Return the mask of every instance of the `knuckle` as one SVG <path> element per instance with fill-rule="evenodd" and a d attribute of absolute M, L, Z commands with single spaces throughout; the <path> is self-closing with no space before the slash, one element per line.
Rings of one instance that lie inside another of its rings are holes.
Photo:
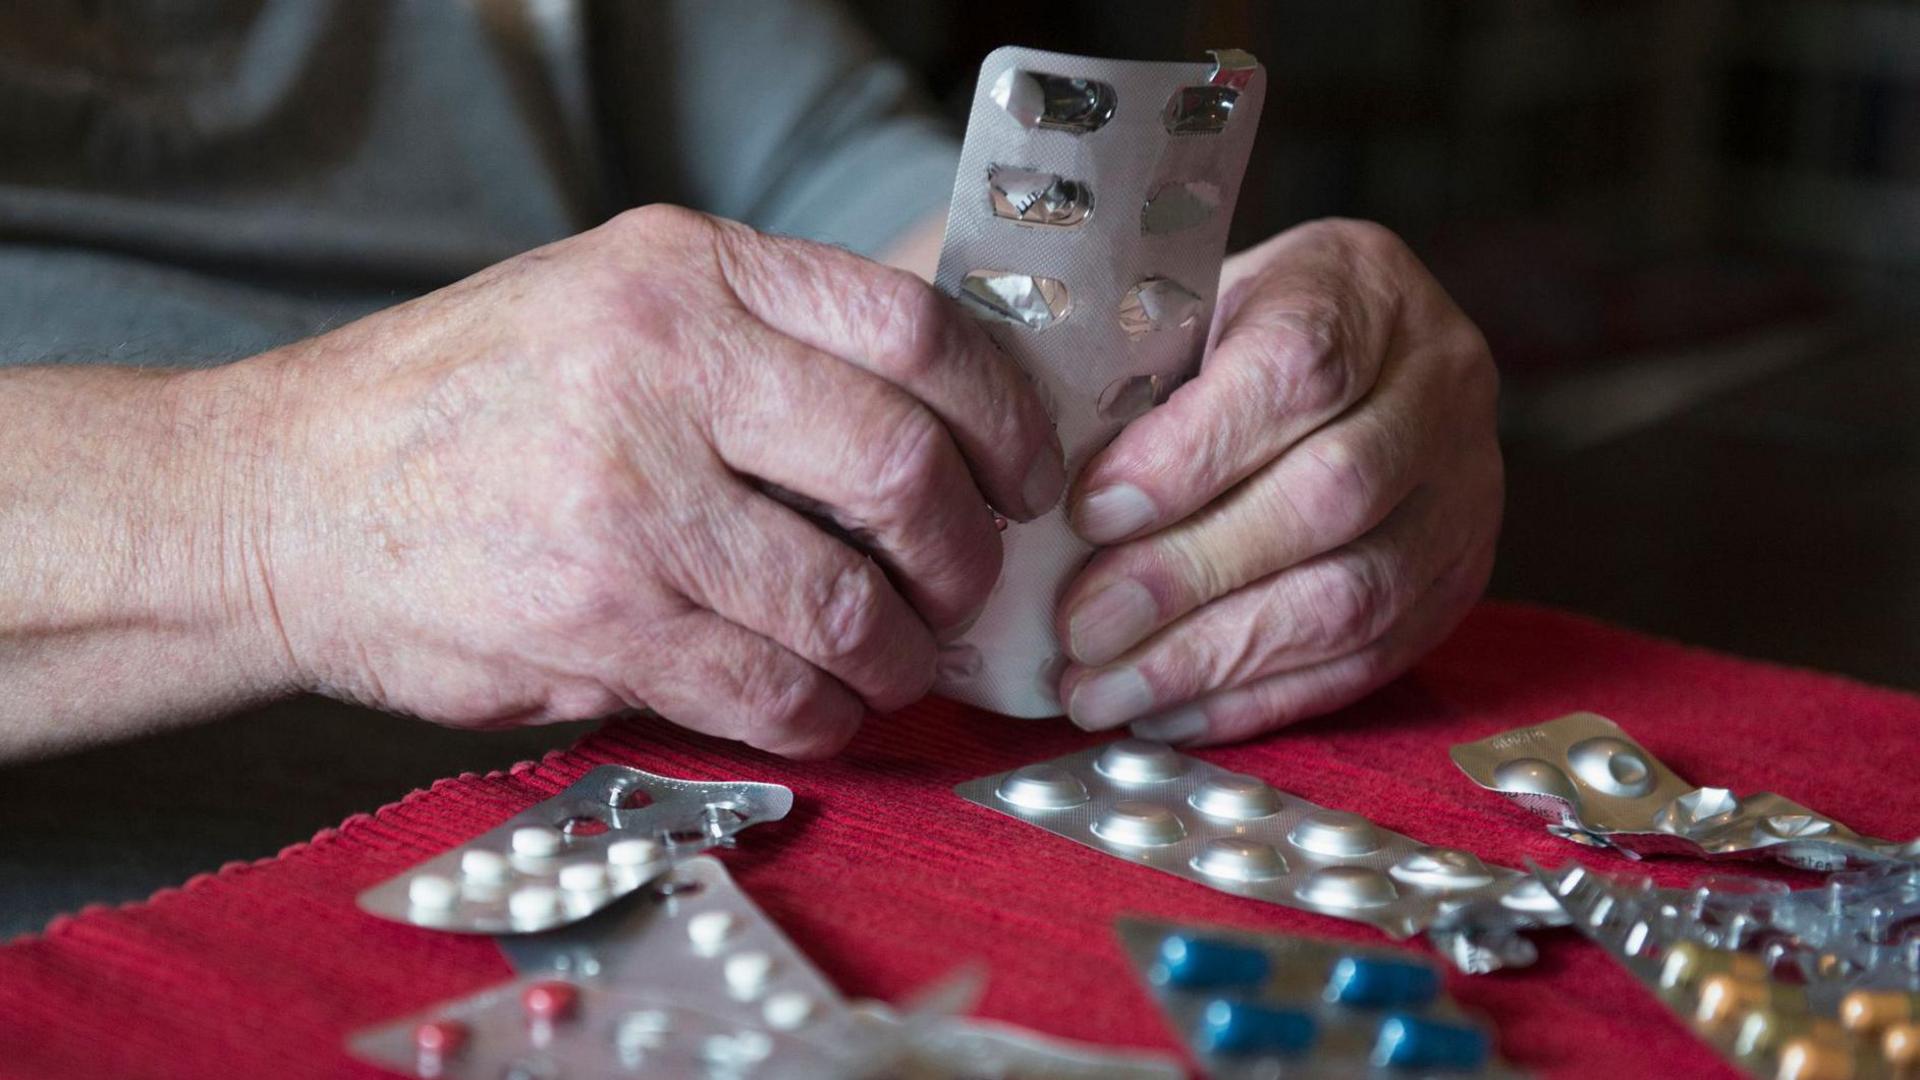
<path fill-rule="evenodd" d="M 863 559 L 836 571 L 826 583 L 808 632 L 807 655 L 830 668 L 866 656 L 881 642 L 885 613 L 885 593 L 890 588 L 880 570 L 871 562 Z"/>
<path fill-rule="evenodd" d="M 1462 315 L 1451 333 L 1446 353 L 1450 358 L 1450 375 L 1466 396 L 1470 408 L 1487 413 L 1497 409 L 1501 383 L 1500 375 L 1484 337 L 1474 324 Z"/>
<path fill-rule="evenodd" d="M 1350 403 L 1356 380 L 1343 345 L 1350 338 L 1342 312 L 1331 299 L 1320 297 L 1306 300 L 1262 326 L 1253 346 L 1252 362 L 1244 368 L 1254 384 L 1248 389 L 1261 399 L 1272 402 L 1276 410 L 1297 411 L 1324 416 L 1338 412 Z"/>
<path fill-rule="evenodd" d="M 762 749 L 773 749 L 790 743 L 814 723 L 821 694 L 822 675 L 812 670 L 793 678 L 790 672 L 778 672 L 775 665 L 768 665 L 742 676 L 739 701 L 743 711 L 738 728 L 742 740 Z"/>
<path fill-rule="evenodd" d="M 931 286 L 908 272 L 887 269 L 875 293 L 872 317 L 875 341 L 890 374 L 907 382 L 935 371 L 959 331 L 947 303 Z"/>
<path fill-rule="evenodd" d="M 1239 583 L 1228 578 L 1227 561 L 1220 558 L 1194 529 L 1174 529 L 1153 541 L 1143 566 L 1129 571 L 1129 576 L 1146 584 L 1149 591 L 1159 595 L 1168 584 L 1175 595 L 1175 609 L 1183 610 L 1223 595 Z"/>
<path fill-rule="evenodd" d="M 697 211 L 670 203 L 653 203 L 625 210 L 608 220 L 607 227 L 617 235 L 634 234 L 644 236 L 677 235 L 708 227 L 713 219 Z"/>
<path fill-rule="evenodd" d="M 1390 576 L 1371 559 L 1356 557 L 1334 561 L 1306 576 L 1298 603 L 1306 638 L 1324 654 L 1335 654 L 1355 649 L 1376 640 L 1395 611 L 1394 586 Z"/>
<path fill-rule="evenodd" d="M 1375 221 L 1362 219 L 1335 218 L 1327 220 L 1327 224 L 1334 230 L 1342 242 L 1358 253 L 1378 259 L 1394 260 L 1410 255 L 1410 249 L 1395 231 Z"/>
<path fill-rule="evenodd" d="M 1311 470 L 1299 482 L 1279 486 L 1276 493 L 1287 502 L 1299 523 L 1313 534 L 1331 539 L 1344 539 L 1360 533 L 1372 520 L 1381 484 L 1380 465 L 1369 442 L 1357 437 L 1328 434 L 1300 446 L 1300 453 L 1311 465 Z"/>
<path fill-rule="evenodd" d="M 891 517 L 912 517 L 923 511 L 938 492 L 942 475 L 942 454 L 945 430 L 933 415 L 916 404 L 898 410 L 867 443 L 866 462 L 870 497 L 877 511 Z"/>

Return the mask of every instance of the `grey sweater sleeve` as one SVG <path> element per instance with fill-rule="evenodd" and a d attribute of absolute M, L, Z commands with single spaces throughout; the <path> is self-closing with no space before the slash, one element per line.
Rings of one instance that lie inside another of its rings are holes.
<path fill-rule="evenodd" d="M 848 15 L 826 0 L 681 0 L 627 4 L 615 0 L 595 9 L 591 33 L 598 108 L 628 199 L 680 202 L 765 229 L 839 244 L 874 255 L 905 228 L 945 205 L 958 150 L 951 134 L 929 113 L 903 66 L 884 56 Z"/>

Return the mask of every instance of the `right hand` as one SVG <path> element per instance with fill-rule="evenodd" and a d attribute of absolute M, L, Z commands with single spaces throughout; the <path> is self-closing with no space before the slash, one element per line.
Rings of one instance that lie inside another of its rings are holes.
<path fill-rule="evenodd" d="M 775 237 L 675 207 L 649 207 L 488 269 L 451 287 L 251 362 L 272 373 L 275 403 L 245 484 L 241 546 L 221 557 L 229 585 L 282 655 L 292 685 L 453 725 L 475 727 L 578 719 L 644 705 L 683 725 L 796 757 L 835 752 L 868 711 L 889 712 L 925 695 L 934 678 L 937 643 L 958 633 L 980 610 L 997 576 L 1002 553 L 989 506 L 1023 520 L 1050 509 L 1065 485 L 1059 444 L 1033 385 L 969 318 L 919 279 L 828 246 Z M 794 506 L 831 518 L 824 529 Z"/>

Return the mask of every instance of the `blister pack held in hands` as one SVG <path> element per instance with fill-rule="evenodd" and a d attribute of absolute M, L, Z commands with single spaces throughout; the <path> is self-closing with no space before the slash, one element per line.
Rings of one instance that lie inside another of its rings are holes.
<path fill-rule="evenodd" d="M 543 931 L 582 919 L 665 872 L 675 862 L 729 841 L 734 834 L 752 825 L 784 818 L 794 804 L 792 792 L 781 785 L 735 781 L 703 782 L 674 779 L 623 766 L 603 766 L 593 770 L 560 793 L 458 847 L 362 892 L 359 907 L 381 917 L 430 928 L 465 933 L 508 934 Z"/>
<path fill-rule="evenodd" d="M 1327 809 L 1152 741 L 1127 739 L 959 785 L 955 792 L 968 800 L 1109 854 L 1229 893 L 1369 924 L 1397 938 L 1432 929 L 1444 929 L 1446 940 L 1435 937 L 1444 952 L 1469 971 L 1523 965 L 1533 959 L 1533 949 L 1513 931 L 1558 922 L 1557 907 L 1525 873 L 1486 864 L 1470 852 L 1428 846 L 1348 812 Z"/>
<path fill-rule="evenodd" d="M 987 324 L 994 338 L 1036 380 L 1054 415 L 1071 477 L 1130 420 L 1166 399 L 1198 366 L 1209 332 L 1230 219 L 1261 109 L 1266 76 L 1250 55 L 1234 50 L 1216 51 L 1214 64 L 1107 61 L 1011 47 L 994 51 L 983 64 L 960 161 L 936 283 Z M 1007 528 L 1002 576 L 977 623 L 943 658 L 939 692 L 998 712 L 1023 716 L 1057 716 L 1061 656 L 1052 627 L 1056 598 L 1091 549 L 1069 529 L 1063 507 L 1036 520 Z"/>
<path fill-rule="evenodd" d="M 1676 854 L 1713 858 L 1772 858 L 1796 867 L 1821 871 L 1916 857 L 1916 843 L 1899 844 L 1862 836 L 1834 820 L 1773 793 L 1738 795 L 1726 788 L 1698 787 L 1686 782 L 1606 718 L 1590 713 L 1579 713 L 1451 748 L 1452 760 L 1477 783 L 1550 820 L 1550 831 L 1579 843 L 1618 849 L 1633 855 Z"/>

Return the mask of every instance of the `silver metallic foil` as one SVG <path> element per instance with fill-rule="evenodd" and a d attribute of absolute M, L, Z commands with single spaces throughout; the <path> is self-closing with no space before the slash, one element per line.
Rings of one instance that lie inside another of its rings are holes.
<path fill-rule="evenodd" d="M 1772 858 L 1804 869 L 1823 870 L 1920 857 L 1920 840 L 1903 844 L 1861 836 L 1838 822 L 1773 793 L 1738 796 L 1726 788 L 1697 787 L 1681 778 L 1611 721 L 1592 713 L 1576 713 L 1547 723 L 1519 729 L 1451 748 L 1452 760 L 1476 783 L 1551 821 L 1549 832 L 1589 846 L 1611 847 L 1632 855 L 1676 854 L 1710 858 Z"/>
<path fill-rule="evenodd" d="M 1197 371 L 1208 333 L 1234 203 L 1260 115 L 1266 76 L 1248 54 L 1222 49 L 1210 65 L 1111 61 L 1007 47 L 989 55 L 981 70 L 955 185 L 936 285 L 984 320 L 995 341 L 1036 380 L 1054 415 L 1071 476 L 1131 421 Z M 936 688 L 948 696 L 1013 716 L 1050 716 L 1061 712 L 1055 684 L 1064 661 L 1053 633 L 1054 606 L 1061 590 L 1091 552 L 1058 510 L 1005 530 L 1002 576 L 979 619 L 954 650 L 968 660 L 944 667 Z M 1186 102 L 1188 89 L 1202 91 L 1177 109 L 1180 134 L 1168 131 L 1168 102 Z"/>

